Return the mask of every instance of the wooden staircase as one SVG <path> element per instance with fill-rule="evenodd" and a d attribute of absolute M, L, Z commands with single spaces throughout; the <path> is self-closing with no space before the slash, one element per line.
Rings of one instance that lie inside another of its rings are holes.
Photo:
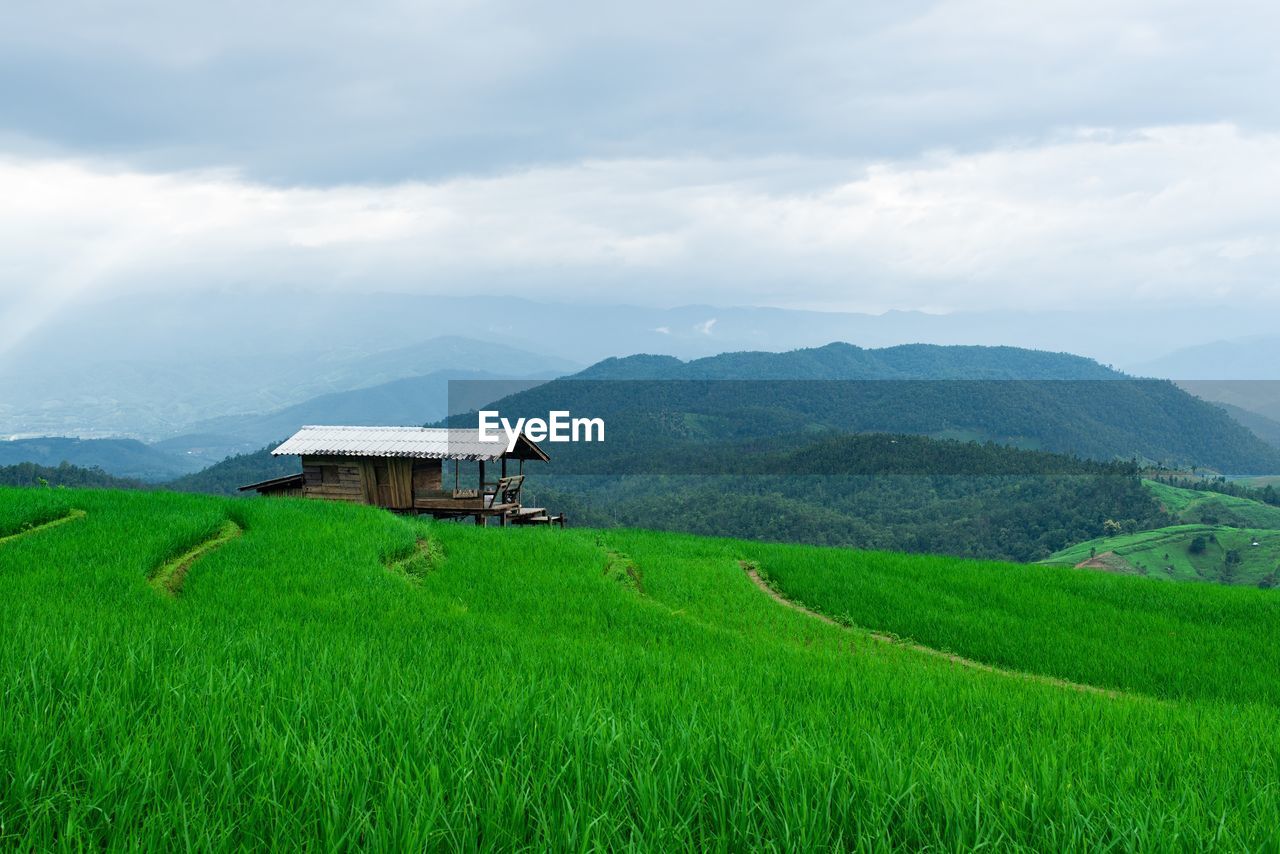
<path fill-rule="evenodd" d="M 508 522 L 514 525 L 557 525 L 563 528 L 565 524 L 565 514 L 561 513 L 553 516 L 544 508 L 534 507 L 520 507 L 507 513 L 506 518 Z"/>

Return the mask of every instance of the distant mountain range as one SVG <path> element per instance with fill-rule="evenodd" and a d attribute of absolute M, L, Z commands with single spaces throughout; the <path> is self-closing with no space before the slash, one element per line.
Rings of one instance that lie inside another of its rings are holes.
<path fill-rule="evenodd" d="M 440 420 L 453 409 L 461 412 L 511 391 L 526 389 L 551 377 L 547 376 L 510 380 L 486 372 L 460 370 L 435 372 L 348 391 L 326 394 L 268 413 L 223 416 L 191 424 L 191 431 L 148 444 L 133 439 L 46 437 L 0 441 L 0 465 L 29 462 L 52 467 L 64 462 L 87 468 L 98 467 L 112 475 L 155 482 L 192 474 L 229 457 L 250 454 L 269 444 L 279 442 L 306 424 L 389 425 L 415 426 Z"/>
<path fill-rule="evenodd" d="M 30 368 L 41 360 L 73 366 L 99 356 L 108 344 L 114 360 L 157 363 L 167 356 L 212 361 L 233 352 L 249 356 L 346 350 L 370 352 L 443 335 L 496 341 L 518 349 L 547 354 L 582 365 L 621 353 L 653 352 L 695 358 L 741 349 L 781 351 L 842 339 L 870 348 L 925 341 L 943 344 L 1000 344 L 1079 353 L 1119 365 L 1135 366 L 1175 349 L 1220 339 L 1273 333 L 1275 320 L 1265 312 L 1241 310 L 1238 306 L 1116 309 L 1107 312 L 1055 310 L 1037 312 L 1002 310 L 957 313 L 822 311 L 753 306 L 693 304 L 663 307 L 597 302 L 564 303 L 541 299 L 529 288 L 516 295 L 450 289 L 438 282 L 425 285 L 438 293 L 348 293 L 304 288 L 267 294 L 236 291 L 157 294 L 75 305 L 52 319 L 5 358 Z"/>
<path fill-rule="evenodd" d="M 871 349 L 838 342 L 819 347 L 783 352 L 734 352 L 688 361 L 666 356 L 641 355 L 606 359 L 574 375 L 575 379 L 617 380 L 628 379 L 663 380 L 697 380 L 714 379 L 759 380 L 1115 380 L 1125 376 L 1090 359 L 1066 353 L 1054 353 L 1003 346 L 948 346 L 917 344 Z"/>
<path fill-rule="evenodd" d="M 117 477 L 160 482 L 197 471 L 205 465 L 205 461 L 167 452 L 130 439 L 96 439 L 86 440 L 62 437 L 44 437 L 0 442 L 0 466 L 9 466 L 21 463 L 33 463 L 40 466 L 55 467 L 64 461 L 83 468 L 98 468 Z"/>
<path fill-rule="evenodd" d="M 449 369 L 480 371 L 509 376 L 570 372 L 618 353 L 657 353 L 692 359 L 738 350 L 785 351 L 840 340 L 871 348 L 926 341 L 947 345 L 996 344 L 1080 353 L 1117 365 L 1140 366 L 1169 351 L 1172 341 L 1198 345 L 1219 338 L 1224 328 L 1239 336 L 1266 333 L 1273 327 L 1265 313 L 1226 308 L 1123 312 L 974 312 L 944 315 L 902 311 L 873 314 L 733 306 L 693 305 L 664 308 L 609 304 L 539 302 L 535 299 L 459 292 L 445 295 L 298 291 L 291 293 L 171 293 L 73 305 L 26 337 L 0 348 L 0 435 L 128 436 L 146 441 L 172 436 L 203 420 L 229 414 L 270 412 L 314 397 Z M 1220 371 L 1225 363 L 1206 355 L 1201 361 Z M 1243 360 L 1242 369 L 1276 361 Z"/>
<path fill-rule="evenodd" d="M 611 436 L 607 447 L 563 446 L 556 451 L 577 471 L 602 473 L 617 450 L 646 451 L 656 460 L 681 443 L 810 434 L 815 431 L 903 433 L 996 442 L 1099 459 L 1136 458 L 1152 463 L 1203 466 L 1230 473 L 1280 472 L 1280 453 L 1219 409 L 1162 380 L 1137 380 L 1078 356 L 1008 348 L 911 345 L 872 351 L 840 343 L 785 353 L 736 352 L 687 362 L 667 357 L 643 356 L 605 360 L 580 373 L 501 400 L 494 406 L 505 416 L 544 416 L 549 409 L 569 409 L 576 415 L 606 418 Z"/>
<path fill-rule="evenodd" d="M 233 413 L 254 415 L 297 404 L 320 395 L 372 387 L 389 381 L 451 371 L 521 377 L 561 375 L 582 365 L 503 344 L 445 335 L 406 346 L 376 350 L 327 345 L 323 334 L 303 343 L 324 349 L 247 354 L 228 346 L 222 353 L 176 350 L 153 360 L 106 358 L 101 354 L 72 366 L 63 366 L 61 357 L 36 361 L 22 369 L 11 363 L 0 376 L 0 432 L 18 436 L 63 435 L 94 437 L 123 435 L 154 441 L 184 433 L 224 433 L 208 429 L 203 422 Z"/>
<path fill-rule="evenodd" d="M 186 475 L 229 456 L 253 452 L 309 423 L 414 424 L 437 422 L 450 412 L 449 381 L 458 379 L 473 399 L 452 402 L 454 413 L 497 399 L 504 414 L 544 415 L 553 408 L 608 418 L 610 430 L 609 454 L 621 448 L 655 450 L 688 441 L 711 442 L 830 432 L 886 432 L 985 441 L 1101 459 L 1136 457 L 1148 462 L 1200 466 L 1237 474 L 1280 473 L 1280 425 L 1236 409 L 1235 418 L 1166 381 L 1137 380 L 1081 356 L 1008 347 L 909 345 L 872 349 L 839 343 L 781 353 L 740 351 L 686 361 L 661 354 L 606 359 L 565 378 L 544 383 L 555 371 L 535 369 L 547 361 L 525 351 L 458 338 L 440 338 L 418 345 L 316 364 L 300 386 L 357 385 L 261 412 L 218 416 L 195 421 L 149 445 L 133 440 L 45 438 L 0 443 L 0 464 L 26 462 L 99 466 L 112 475 L 158 481 Z M 453 368 L 365 384 L 427 362 L 434 364 L 498 364 L 533 369 L 531 378 L 510 381 L 478 368 Z"/>
<path fill-rule="evenodd" d="M 463 411 L 502 395 L 505 390 L 525 389 L 541 380 L 551 379 L 553 375 L 511 380 L 484 371 L 436 371 L 423 376 L 400 379 L 365 388 L 322 395 L 270 413 L 222 416 L 193 424 L 191 432 L 156 443 L 155 447 L 190 455 L 214 462 L 227 456 L 255 450 L 269 443 L 283 440 L 305 425 L 316 424 L 415 426 L 437 421 L 450 413 L 451 392 L 455 411 Z"/>
<path fill-rule="evenodd" d="M 1179 381 L 1187 380 L 1206 381 L 1230 380 L 1237 381 L 1280 381 L 1280 335 L 1256 335 L 1228 340 L 1219 340 L 1180 348 L 1162 357 L 1141 362 L 1132 366 L 1132 371 L 1139 375 L 1167 378 Z"/>
<path fill-rule="evenodd" d="M 1226 405 L 1232 415 L 1273 444 L 1280 443 L 1280 413 L 1280 335 L 1257 335 L 1184 347 L 1160 358 L 1135 365 L 1133 369 L 1138 375 L 1171 378 L 1181 387 L 1203 399 Z"/>

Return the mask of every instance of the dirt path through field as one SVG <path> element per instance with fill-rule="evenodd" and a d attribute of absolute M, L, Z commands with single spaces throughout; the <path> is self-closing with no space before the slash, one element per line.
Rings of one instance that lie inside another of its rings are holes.
<path fill-rule="evenodd" d="M 781 605 L 833 626 L 849 631 L 862 631 L 876 641 L 909 649 L 918 653 L 944 659 L 960 666 L 1013 678 L 1042 683 L 1073 690 L 1112 697 L 1129 696 L 1123 692 L 1075 682 L 1044 675 L 1004 669 L 968 658 L 874 631 L 854 628 L 842 624 L 828 616 L 805 607 L 788 599 L 766 582 L 760 575 L 755 565 L 741 560 L 740 565 L 750 580 L 764 593 Z"/>
<path fill-rule="evenodd" d="M 73 521 L 84 518 L 87 514 L 85 510 L 72 509 L 65 516 L 1 537 L 0 544 L 19 539 Z"/>
<path fill-rule="evenodd" d="M 157 591 L 169 596 L 177 596 L 180 592 L 187 573 L 192 565 L 203 556 L 242 534 L 243 530 L 235 521 L 226 520 L 215 535 L 158 568 L 152 576 L 150 582 Z"/>

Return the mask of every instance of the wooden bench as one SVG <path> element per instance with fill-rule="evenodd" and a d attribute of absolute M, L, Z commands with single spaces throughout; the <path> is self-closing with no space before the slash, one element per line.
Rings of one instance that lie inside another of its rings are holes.
<path fill-rule="evenodd" d="M 522 474 L 500 478 L 493 486 L 492 492 L 486 488 L 484 506 L 490 508 L 497 506 L 514 505 L 518 506 L 523 483 L 525 478 Z"/>

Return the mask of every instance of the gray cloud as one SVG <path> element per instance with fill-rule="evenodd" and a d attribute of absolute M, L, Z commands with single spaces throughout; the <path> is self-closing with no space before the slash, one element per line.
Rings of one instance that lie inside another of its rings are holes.
<path fill-rule="evenodd" d="M 1259 130 L 1276 127 L 1277 11 L 1268 3 L 1012 2 L 741 4 L 737 3 L 553 4 L 506 2 L 375 2 L 363 3 L 19 3 L 0 36 L 1 127 L 8 133 L 72 151 L 106 154 L 146 168 L 234 167 L 261 181 L 314 184 L 429 179 L 599 158 L 708 157 L 902 157 L 941 147 L 973 150 L 1081 126 L 1121 128 L 1224 121 Z"/>
<path fill-rule="evenodd" d="M 74 298 L 163 289 L 307 287 L 420 291 L 457 288 L 558 298 L 785 305 L 858 310 L 1104 306 L 1116 303 L 1249 301 L 1275 307 L 1280 128 L 1277 6 L 1267 3 L 958 0 L 942 3 L 743 3 L 549 4 L 494 2 L 48 2 L 11 2 L 0 38 L 0 245 L 0 333 L 17 341 Z"/>

